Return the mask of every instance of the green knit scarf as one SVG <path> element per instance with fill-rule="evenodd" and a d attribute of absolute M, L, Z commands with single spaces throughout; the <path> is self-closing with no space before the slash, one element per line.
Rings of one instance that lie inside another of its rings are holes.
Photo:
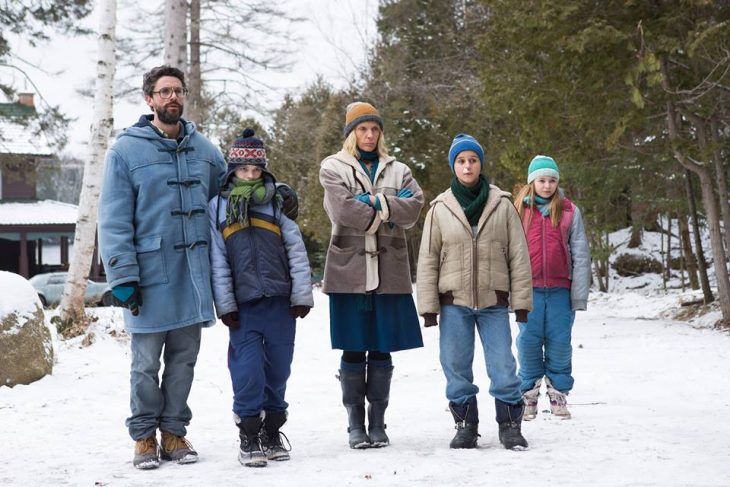
<path fill-rule="evenodd" d="M 452 178 L 451 185 L 451 190 L 465 214 L 471 226 L 477 225 L 488 198 L 490 188 L 488 179 L 483 175 L 480 174 L 478 183 L 472 187 L 468 187 L 459 182 L 456 177 Z"/>
<path fill-rule="evenodd" d="M 252 180 L 243 180 L 234 176 L 231 180 L 230 187 L 230 193 L 228 197 L 228 204 L 226 210 L 226 220 L 229 225 L 237 222 L 247 226 L 249 220 L 248 211 L 251 199 L 255 202 L 263 201 L 266 196 L 266 190 L 263 178 Z"/>

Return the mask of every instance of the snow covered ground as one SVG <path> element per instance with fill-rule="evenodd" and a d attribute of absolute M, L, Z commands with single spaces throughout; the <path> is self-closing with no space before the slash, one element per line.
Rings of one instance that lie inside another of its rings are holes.
<path fill-rule="evenodd" d="M 551 420 L 544 394 L 537 419 L 522 427 L 531 449 L 523 452 L 506 451 L 499 445 L 493 407 L 482 358 L 477 354 L 474 378 L 483 390 L 479 395 L 481 414 L 479 449 L 472 451 L 450 450 L 447 445 L 454 432 L 444 393 L 445 383 L 438 360 L 438 330 L 424 329 L 425 348 L 394 354 L 396 368 L 387 418 L 390 448 L 355 451 L 347 448 L 346 415 L 335 375 L 340 355 L 329 347 L 327 297 L 317 291 L 314 311 L 299 324 L 293 371 L 287 392 L 291 415 L 284 429 L 293 444 L 292 460 L 260 469 L 243 468 L 236 460 L 237 430 L 231 418 L 231 389 L 226 365 L 227 329 L 221 324 L 205 331 L 190 402 L 194 415 L 188 436 L 201 455 L 198 464 L 181 466 L 165 462 L 157 471 L 136 471 L 131 463 L 133 445 L 123 424 L 128 413 L 129 341 L 115 336 L 122 328 L 120 309 L 97 308 L 96 341 L 91 347 L 80 348 L 80 339 L 56 343 L 58 360 L 52 375 L 28 386 L 0 387 L 0 438 L 2 446 L 0 486 L 108 485 L 113 486 L 283 485 L 326 486 L 478 485 L 723 486 L 730 485 L 730 423 L 723 418 L 730 409 L 730 335 L 702 325 L 701 320 L 691 324 L 660 318 L 662 312 L 677 305 L 677 296 L 652 297 L 641 294 L 592 294 L 588 312 L 579 313 L 574 330 L 574 373 L 577 384 L 570 398 L 573 420 Z"/>

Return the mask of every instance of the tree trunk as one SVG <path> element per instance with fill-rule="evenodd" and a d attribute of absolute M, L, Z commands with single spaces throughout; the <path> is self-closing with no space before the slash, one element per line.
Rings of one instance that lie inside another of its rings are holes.
<path fill-rule="evenodd" d="M 724 322 L 730 324 L 730 279 L 728 275 L 726 257 L 720 229 L 718 210 L 714 192 L 712 177 L 707 167 L 696 163 L 690 160 L 674 144 L 673 149 L 674 157 L 682 166 L 698 175 L 700 182 L 701 194 L 709 231 L 713 257 L 713 262 L 718 292 L 718 299 Z M 667 124 L 670 141 L 677 142 L 680 136 L 677 124 L 677 112 L 673 101 L 669 98 L 666 103 L 667 111 Z M 662 85 L 667 93 L 671 93 L 666 58 L 661 58 Z"/>
<path fill-rule="evenodd" d="M 719 138 L 720 127 L 719 129 L 717 118 L 713 117 L 711 120 L 711 130 L 713 146 L 712 156 L 715 169 L 715 177 L 718 190 L 721 211 L 724 229 L 724 236 L 725 250 L 726 254 L 730 254 L 730 203 L 727 183 L 720 149 L 722 142 Z"/>
<path fill-rule="evenodd" d="M 698 290 L 700 286 L 697 275 L 697 261 L 692 250 L 687 219 L 687 215 L 678 215 L 680 238 L 682 251 L 690 285 L 693 290 Z"/>
<path fill-rule="evenodd" d="M 198 131 L 202 131 L 203 114 L 202 99 L 202 84 L 200 54 L 200 18 L 201 0 L 191 0 L 190 7 L 190 60 L 188 80 L 188 85 L 189 93 L 187 101 L 187 115 L 186 119 L 195 122 L 198 127 Z"/>
<path fill-rule="evenodd" d="M 102 0 L 97 47 L 98 51 L 97 78 L 94 93 L 94 121 L 92 127 L 90 146 L 90 155 L 85 164 L 75 233 L 73 254 L 61 303 L 61 320 L 65 323 L 78 322 L 84 316 L 84 299 L 90 267 L 95 248 L 97 219 L 97 212 L 105 153 L 112 133 L 113 125 L 113 85 L 115 73 L 115 50 L 116 0 Z"/>
<path fill-rule="evenodd" d="M 714 296 L 711 289 L 707 272 L 707 262 L 704 255 L 704 250 L 702 246 L 701 231 L 692 182 L 692 172 L 685 168 L 685 186 L 687 194 L 689 212 L 693 223 L 692 227 L 700 281 L 703 292 L 704 299 L 706 304 L 714 301 Z"/>
<path fill-rule="evenodd" d="M 187 14 L 188 6 L 186 0 L 165 0 L 164 10 L 165 12 L 165 26 L 164 37 L 165 41 L 164 60 L 165 64 L 178 68 L 185 72 L 187 71 Z"/>

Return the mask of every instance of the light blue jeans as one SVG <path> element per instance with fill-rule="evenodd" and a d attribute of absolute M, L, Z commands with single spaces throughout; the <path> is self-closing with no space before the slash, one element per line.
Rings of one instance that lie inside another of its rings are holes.
<path fill-rule="evenodd" d="M 440 330 L 440 361 L 447 380 L 446 395 L 449 401 L 459 404 L 464 404 L 480 390 L 473 382 L 473 362 L 475 346 L 475 329 L 478 331 L 485 357 L 487 373 L 491 382 L 489 392 L 494 398 L 509 404 L 521 403 L 520 382 L 516 373 L 516 362 L 511 350 L 512 340 L 507 307 L 497 306 L 475 310 L 468 307 L 453 305 L 445 305 L 441 307 Z"/>
<path fill-rule="evenodd" d="M 201 326 L 197 324 L 165 332 L 131 334 L 131 351 L 132 359 L 130 383 L 131 387 L 130 398 L 131 416 L 125 421 L 133 440 L 144 439 L 156 434 L 157 429 L 181 436 L 186 436 L 186 427 L 193 416 L 187 402 L 193 379 L 194 367 L 196 363 L 201 341 Z M 164 348 L 164 367 L 161 383 L 159 373 Z"/>
<path fill-rule="evenodd" d="M 572 354 L 571 337 L 575 314 L 572 309 L 569 288 L 533 288 L 533 309 L 528 315 L 528 323 L 519 323 L 520 330 L 516 342 L 520 366 L 519 375 L 522 383 L 521 390 L 525 392 L 533 388 L 536 382 L 544 376 L 549 378 L 554 388 L 564 393 L 570 392 L 574 384 L 572 373 Z"/>

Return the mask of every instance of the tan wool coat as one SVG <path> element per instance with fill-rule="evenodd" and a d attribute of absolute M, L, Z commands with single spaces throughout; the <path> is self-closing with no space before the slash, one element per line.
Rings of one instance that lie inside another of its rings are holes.
<path fill-rule="evenodd" d="M 405 229 L 412 227 L 416 222 L 424 201 L 423 193 L 407 166 L 391 157 L 379 161 L 373 183 L 358 161 L 348 152 L 342 150 L 322 160 L 319 177 L 324 190 L 324 207 L 332 223 L 331 239 L 327 252 L 324 275 L 323 289 L 324 293 L 358 293 L 403 294 L 412 292 L 411 277 L 405 233 Z M 380 202 L 380 212 L 354 198 L 363 193 L 374 195 Z M 413 196 L 406 198 L 396 197 L 396 193 L 403 188 L 411 189 Z"/>
<path fill-rule="evenodd" d="M 480 309 L 506 303 L 508 296 L 512 310 L 532 310 L 532 289 L 530 260 L 525 237 L 520 219 L 510 199 L 510 193 L 502 191 L 496 186 L 490 185 L 489 196 L 474 233 L 464 212 L 450 189 L 442 193 L 433 200 L 425 222 L 420 249 L 417 274 L 418 314 L 439 313 L 441 303 L 460 305 L 476 309 Z"/>

